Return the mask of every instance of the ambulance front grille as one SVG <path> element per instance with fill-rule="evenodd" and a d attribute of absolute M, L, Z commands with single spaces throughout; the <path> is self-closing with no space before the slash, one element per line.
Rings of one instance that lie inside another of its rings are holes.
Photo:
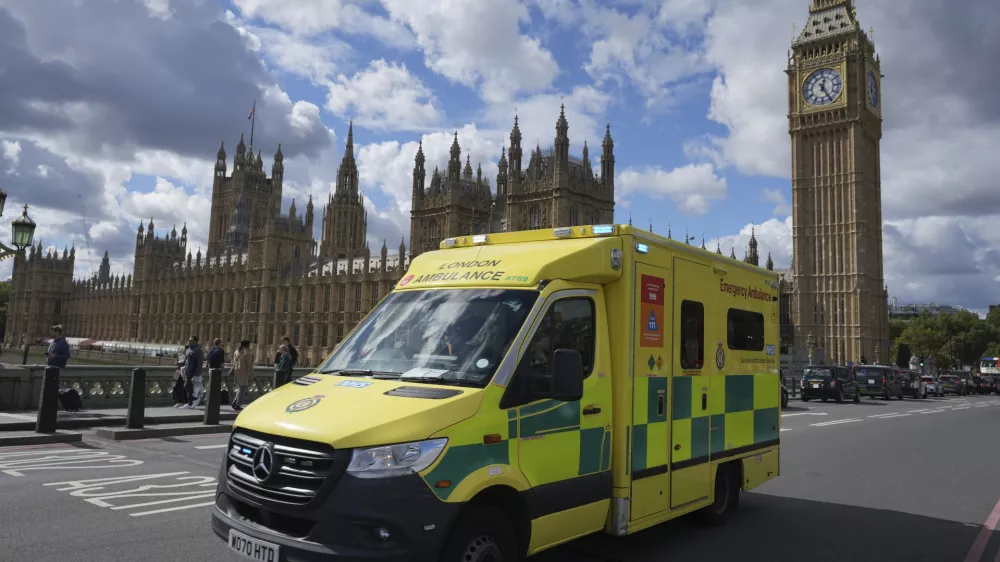
<path fill-rule="evenodd" d="M 285 439 L 276 436 L 252 435 L 238 430 L 231 435 L 227 459 L 227 480 L 230 488 L 259 503 L 306 505 L 322 494 L 327 484 L 332 485 L 342 471 L 336 452 L 331 447 L 318 443 Z"/>

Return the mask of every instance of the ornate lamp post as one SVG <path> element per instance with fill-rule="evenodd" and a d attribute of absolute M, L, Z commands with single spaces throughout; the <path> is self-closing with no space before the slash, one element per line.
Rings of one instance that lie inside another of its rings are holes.
<path fill-rule="evenodd" d="M 811 332 L 809 332 L 806 342 L 807 351 L 808 355 L 809 365 L 813 365 L 813 351 L 815 347 L 815 341 Z"/>
<path fill-rule="evenodd" d="M 36 224 L 28 215 L 28 205 L 25 203 L 22 215 L 12 222 L 12 242 L 13 248 L 7 246 L 0 241 L 0 261 L 24 252 L 26 248 L 32 245 Z M 0 217 L 2 215 L 7 196 L 6 192 L 0 189 Z"/>

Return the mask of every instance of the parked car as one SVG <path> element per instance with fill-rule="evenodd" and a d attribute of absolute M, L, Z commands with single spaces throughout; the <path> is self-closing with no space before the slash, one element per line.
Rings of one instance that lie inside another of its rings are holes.
<path fill-rule="evenodd" d="M 943 375 L 940 375 L 938 379 L 940 389 L 942 395 L 949 393 L 964 396 L 966 392 L 964 384 L 962 380 L 959 376 L 951 374 L 947 374 Z"/>
<path fill-rule="evenodd" d="M 895 368 L 887 366 L 875 365 L 857 365 L 853 367 L 854 378 L 861 396 L 880 397 L 889 400 L 892 396 L 902 400 L 904 396 L 902 384 Z"/>
<path fill-rule="evenodd" d="M 925 395 L 939 396 L 937 397 L 944 396 L 937 380 L 932 375 L 924 375 L 919 378 L 923 381 L 925 388 Z"/>
<path fill-rule="evenodd" d="M 840 403 L 844 402 L 845 396 L 859 403 L 860 395 L 856 384 L 847 367 L 841 366 L 819 365 L 805 368 L 801 382 L 801 392 L 802 400 L 807 402 L 811 399 L 820 399 L 824 401 L 833 399 Z"/>
<path fill-rule="evenodd" d="M 990 375 L 982 377 L 989 381 L 991 391 L 1000 394 L 1000 377 L 994 376 L 988 376 Z"/>
<path fill-rule="evenodd" d="M 913 398 L 927 398 L 927 392 L 925 384 L 918 372 L 909 370 L 897 370 L 897 375 L 900 379 L 903 389 L 904 395 Z"/>
<path fill-rule="evenodd" d="M 983 394 L 983 395 L 991 393 L 993 390 L 992 385 L 992 381 L 982 377 L 975 376 L 971 378 L 973 386 L 973 391 L 977 394 Z"/>

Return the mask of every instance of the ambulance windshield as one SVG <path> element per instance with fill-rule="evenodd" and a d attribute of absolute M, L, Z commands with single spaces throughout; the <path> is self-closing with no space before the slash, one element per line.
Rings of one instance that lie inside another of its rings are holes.
<path fill-rule="evenodd" d="M 538 297 L 538 292 L 532 290 L 458 289 L 414 290 L 391 293 L 370 313 L 319 369 L 319 373 L 405 380 L 409 382 L 484 387 L 488 384 Z"/>

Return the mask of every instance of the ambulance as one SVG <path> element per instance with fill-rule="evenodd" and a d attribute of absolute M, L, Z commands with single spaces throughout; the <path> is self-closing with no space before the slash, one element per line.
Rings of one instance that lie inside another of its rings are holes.
<path fill-rule="evenodd" d="M 212 522 L 214 531 L 235 552 L 253 560 L 270 562 L 327 560 L 514 561 L 596 532 L 622 537 L 692 512 L 709 524 L 722 524 L 738 506 L 741 493 L 779 476 L 780 414 L 778 276 L 773 272 L 625 225 L 594 225 L 449 238 L 436 250 L 416 257 L 405 275 L 316 371 L 259 398 L 237 417 L 220 471 Z"/>

